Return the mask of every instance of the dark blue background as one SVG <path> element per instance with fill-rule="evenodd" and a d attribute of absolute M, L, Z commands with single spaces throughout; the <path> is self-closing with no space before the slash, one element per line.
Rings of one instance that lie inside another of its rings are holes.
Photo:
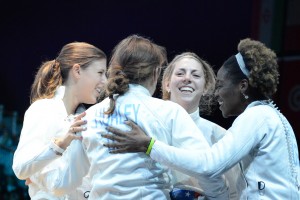
<path fill-rule="evenodd" d="M 202 1 L 198 0 L 188 1 L 141 0 L 131 1 L 127 0 L 119 1 L 112 0 L 86 1 L 77 2 L 73 1 L 53 1 L 11 1 L 1 4 L 1 35 L 0 39 L 1 71 L 1 91 L 0 104 L 5 104 L 5 110 L 17 110 L 22 117 L 29 104 L 30 89 L 36 70 L 42 62 L 48 59 L 54 59 L 58 52 L 64 44 L 75 41 L 83 41 L 91 43 L 103 50 L 109 55 L 113 47 L 122 39 L 131 34 L 139 34 L 151 38 L 157 43 L 166 47 L 170 61 L 176 54 L 186 51 L 193 51 L 206 60 L 217 69 L 225 59 L 236 52 L 238 41 L 246 37 L 251 37 L 252 19 L 253 14 L 252 7 L 253 1 L 246 0 L 240 1 Z"/>

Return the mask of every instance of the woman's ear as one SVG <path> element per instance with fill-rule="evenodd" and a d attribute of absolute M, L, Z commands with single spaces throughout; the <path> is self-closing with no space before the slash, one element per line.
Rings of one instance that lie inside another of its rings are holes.
<path fill-rule="evenodd" d="M 165 81 L 167 82 L 163 83 L 165 88 L 168 93 L 170 93 L 170 81 Z"/>
<path fill-rule="evenodd" d="M 242 94 L 245 94 L 246 90 L 247 91 L 249 84 L 248 80 L 244 79 L 240 82 L 240 89 Z"/>
<path fill-rule="evenodd" d="M 71 72 L 72 70 L 72 75 L 76 78 L 80 78 L 81 68 L 79 64 L 74 64 L 72 67 Z"/>

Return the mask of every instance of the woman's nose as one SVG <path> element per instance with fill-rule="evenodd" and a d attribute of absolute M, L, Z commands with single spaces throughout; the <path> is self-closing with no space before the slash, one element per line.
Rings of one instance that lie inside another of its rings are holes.
<path fill-rule="evenodd" d="M 107 76 L 106 75 L 102 76 L 101 81 L 101 82 L 106 83 L 107 81 Z"/>
<path fill-rule="evenodd" d="M 189 82 L 190 82 L 191 78 L 191 74 L 187 73 L 184 75 L 184 81 Z"/>

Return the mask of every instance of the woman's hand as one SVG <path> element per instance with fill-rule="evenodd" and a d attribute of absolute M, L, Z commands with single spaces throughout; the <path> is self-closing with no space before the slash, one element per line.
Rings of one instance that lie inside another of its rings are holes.
<path fill-rule="evenodd" d="M 76 135 L 76 131 L 77 132 L 85 131 L 86 129 L 87 128 L 82 126 L 88 123 L 84 120 L 81 119 L 87 114 L 84 112 L 75 117 L 73 124 L 70 126 L 69 130 L 66 135 L 62 138 L 56 138 L 55 140 L 55 144 L 61 148 L 64 149 L 66 149 L 70 144 L 73 140 L 82 140 L 82 136 L 80 136 Z"/>
<path fill-rule="evenodd" d="M 126 124 L 131 127 L 131 131 L 123 131 L 119 129 L 113 127 L 107 126 L 107 130 L 114 134 L 102 134 L 102 137 L 115 141 L 114 143 L 108 143 L 102 144 L 106 147 L 111 148 L 110 153 L 117 153 L 138 152 L 146 152 L 151 139 L 151 137 L 147 136 L 143 130 L 133 122 L 131 121 L 125 121 L 125 125 Z"/>

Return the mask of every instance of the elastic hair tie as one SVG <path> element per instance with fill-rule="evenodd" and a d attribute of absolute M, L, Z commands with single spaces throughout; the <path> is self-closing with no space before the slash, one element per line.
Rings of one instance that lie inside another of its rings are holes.
<path fill-rule="evenodd" d="M 52 60 L 54 61 L 52 65 L 52 68 L 55 68 L 56 64 L 56 59 Z"/>
<path fill-rule="evenodd" d="M 54 62 L 52 66 L 52 69 L 57 70 L 59 67 L 59 62 L 55 59 L 54 58 Z"/>
<path fill-rule="evenodd" d="M 241 70 L 246 77 L 249 77 L 250 73 L 248 69 L 246 68 L 245 63 L 241 54 L 239 53 L 235 55 L 236 59 Z"/>

